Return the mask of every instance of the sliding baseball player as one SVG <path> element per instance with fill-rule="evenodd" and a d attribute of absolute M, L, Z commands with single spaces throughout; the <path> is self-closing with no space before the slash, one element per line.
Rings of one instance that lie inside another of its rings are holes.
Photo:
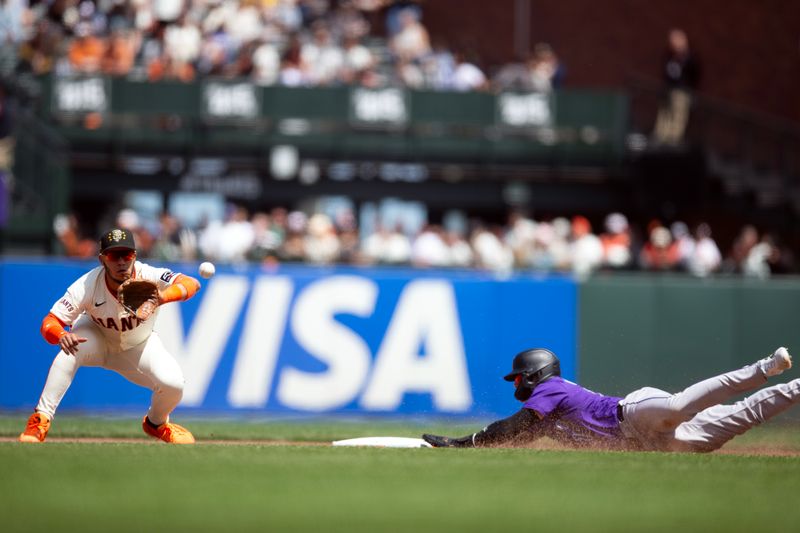
<path fill-rule="evenodd" d="M 597 446 L 614 449 L 699 452 L 708 452 L 718 449 L 731 439 L 768 420 L 800 401 L 800 379 L 764 388 L 729 406 L 722 403 L 737 395 L 758 389 L 767 383 L 767 379 L 778 375 L 792 366 L 791 358 L 786 348 L 781 347 L 769 356 L 743 368 L 701 381 L 676 394 L 649 387 L 642 388 L 622 398 L 598 394 L 560 377 L 560 362 L 553 352 L 540 348 L 523 351 L 514 358 L 512 370 L 504 379 L 515 383 L 515 397 L 523 403 L 523 408 L 512 416 L 493 423 L 477 433 L 459 438 L 454 438 L 425 434 L 422 438 L 435 447 L 474 447 L 520 444 L 545 436 L 571 446 Z"/>
<path fill-rule="evenodd" d="M 99 266 L 80 277 L 54 305 L 42 322 L 41 333 L 47 342 L 60 347 L 48 375 L 41 397 L 19 441 L 37 443 L 45 440 L 57 408 L 79 369 L 84 366 L 102 367 L 117 372 L 132 382 L 152 390 L 151 406 L 141 425 L 145 433 L 168 443 L 185 444 L 194 442 L 194 436 L 180 425 L 170 422 L 169 416 L 181 400 L 184 384 L 183 373 L 175 359 L 169 354 L 153 329 L 160 304 L 190 299 L 200 288 L 199 282 L 192 277 L 162 268 L 156 268 L 136 260 L 136 249 L 133 235 L 126 229 L 111 229 L 100 238 Z"/>

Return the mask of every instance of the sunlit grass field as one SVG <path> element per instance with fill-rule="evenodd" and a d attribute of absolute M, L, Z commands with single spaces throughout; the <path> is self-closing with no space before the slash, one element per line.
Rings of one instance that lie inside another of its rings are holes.
<path fill-rule="evenodd" d="M 49 441 L 41 446 L 0 441 L 0 527 L 4 531 L 592 531 L 795 531 L 800 523 L 800 507 L 792 503 L 800 493 L 800 455 L 747 455 L 762 446 L 800 454 L 800 426 L 776 425 L 755 430 L 725 447 L 741 453 L 705 455 L 522 449 L 385 449 L 275 444 L 266 441 L 321 442 L 360 436 L 417 436 L 424 431 L 458 435 L 476 428 L 480 424 L 411 420 L 246 420 L 175 417 L 194 432 L 200 446 L 170 446 L 144 437 L 136 417 L 119 418 L 58 416 L 51 432 L 52 437 L 115 437 L 142 440 L 119 443 L 85 443 Z M 0 436 L 14 437 L 22 430 L 27 414 L 0 415 Z M 265 441 L 261 443 L 230 446 L 225 440 Z"/>

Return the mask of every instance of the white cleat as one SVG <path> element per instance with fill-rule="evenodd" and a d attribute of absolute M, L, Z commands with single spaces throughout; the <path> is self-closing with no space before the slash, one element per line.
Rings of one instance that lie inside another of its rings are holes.
<path fill-rule="evenodd" d="M 763 359 L 758 362 L 760 368 L 765 375 L 765 376 L 770 377 L 776 376 L 789 369 L 792 367 L 792 359 L 786 347 L 780 347 L 771 355 Z"/>

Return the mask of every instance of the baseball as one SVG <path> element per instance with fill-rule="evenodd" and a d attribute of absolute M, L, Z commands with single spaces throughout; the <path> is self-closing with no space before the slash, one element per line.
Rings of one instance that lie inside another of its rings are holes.
<path fill-rule="evenodd" d="M 199 265 L 198 271 L 200 276 L 206 279 L 211 278 L 215 273 L 215 267 L 213 263 L 209 262 L 204 262 Z"/>

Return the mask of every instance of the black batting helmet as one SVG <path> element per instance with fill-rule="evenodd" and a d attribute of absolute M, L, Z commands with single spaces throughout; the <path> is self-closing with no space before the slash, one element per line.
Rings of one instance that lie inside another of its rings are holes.
<path fill-rule="evenodd" d="M 515 397 L 521 401 L 526 401 L 532 393 L 534 388 L 540 383 L 553 376 L 561 376 L 559 359 L 552 351 L 542 348 L 535 348 L 522 351 L 513 358 L 512 371 L 503 378 L 507 381 L 513 382 L 521 375 L 521 379 L 516 388 Z"/>

